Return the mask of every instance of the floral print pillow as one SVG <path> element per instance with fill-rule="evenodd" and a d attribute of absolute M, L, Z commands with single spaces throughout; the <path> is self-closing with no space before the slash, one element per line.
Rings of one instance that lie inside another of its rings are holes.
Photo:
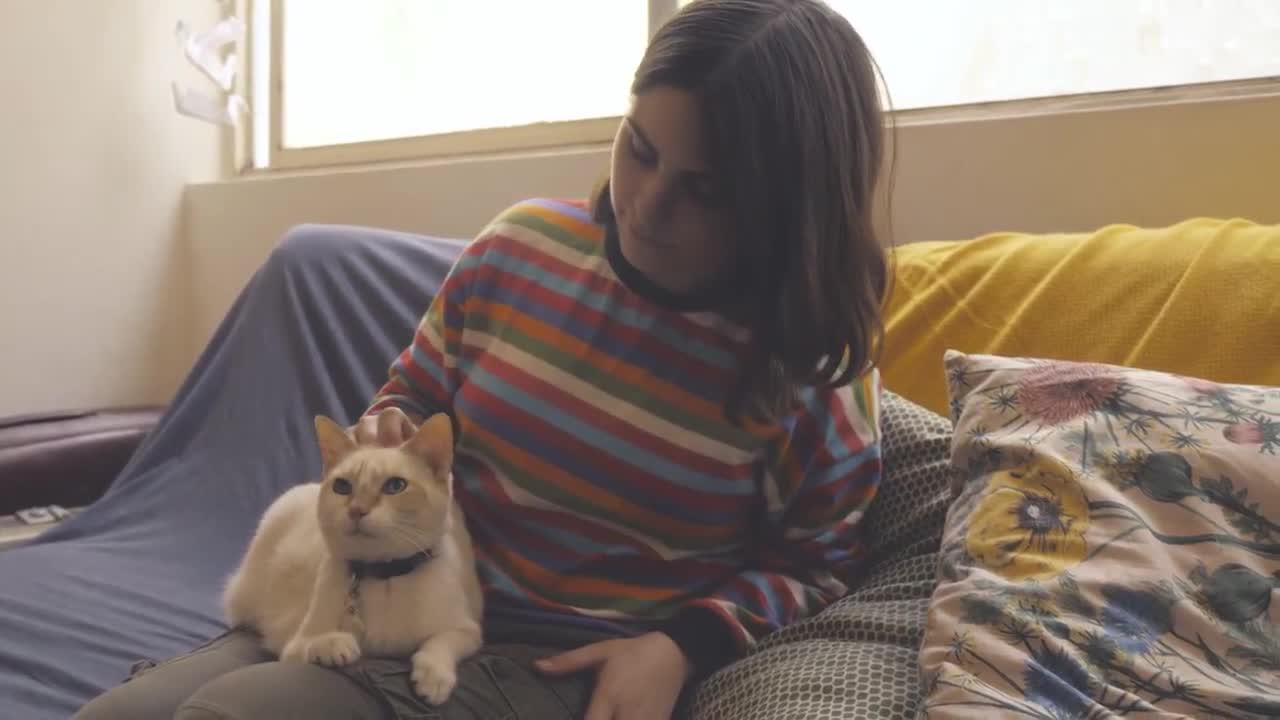
<path fill-rule="evenodd" d="M 1233 385 L 1115 366 L 950 353 L 945 357 L 955 431 L 951 459 L 965 478 L 944 531 L 939 585 L 932 598 L 920 660 L 925 687 L 925 717 L 1106 718 L 1280 718 L 1280 602 L 1274 602 L 1280 575 L 1280 388 Z"/>

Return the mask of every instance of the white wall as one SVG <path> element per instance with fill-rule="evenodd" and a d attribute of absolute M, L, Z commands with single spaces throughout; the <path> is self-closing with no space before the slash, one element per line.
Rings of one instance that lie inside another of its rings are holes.
<path fill-rule="evenodd" d="M 1170 104 L 1159 102 L 1111 109 L 980 119 L 934 121 L 906 119 L 898 132 L 898 157 L 893 208 L 893 239 L 898 243 L 938 239 L 962 239 L 993 231 L 1082 231 L 1117 222 L 1150 225 L 1170 224 L 1194 215 L 1246 217 L 1260 222 L 1280 223 L 1280 94 L 1263 97 L 1208 100 Z M 301 221 L 363 224 L 430 234 L 469 237 L 506 204 L 532 195 L 582 197 L 607 166 L 606 148 L 559 153 L 264 176 L 195 186 L 189 191 L 189 239 L 196 266 L 194 332 L 207 338 L 248 276 L 284 231 Z"/>
<path fill-rule="evenodd" d="M 366 225 L 448 237 L 470 237 L 505 206 L 530 197 L 583 197 L 608 168 L 607 149 L 587 149 L 568 152 L 533 153 L 510 157 L 420 164 L 352 171 L 325 171 L 299 175 L 265 175 L 250 179 L 196 185 L 189 189 L 186 207 L 190 253 L 199 271 L 193 279 L 194 302 L 193 331 L 207 339 L 241 287 L 283 233 L 296 224 L 306 222 Z"/>
<path fill-rule="evenodd" d="M 0 68 L 4 77 L 0 102 L 0 349 L 0 414 L 108 404 L 156 402 L 167 399 L 189 363 L 201 336 L 186 324 L 191 311 L 190 280 L 180 239 L 182 189 L 188 181 L 206 181 L 219 177 L 223 134 L 219 130 L 172 113 L 169 83 L 174 79 L 188 81 L 198 76 L 182 61 L 173 33 L 179 18 L 200 25 L 215 18 L 218 7 L 214 0 L 1 0 L 0 5 Z"/>

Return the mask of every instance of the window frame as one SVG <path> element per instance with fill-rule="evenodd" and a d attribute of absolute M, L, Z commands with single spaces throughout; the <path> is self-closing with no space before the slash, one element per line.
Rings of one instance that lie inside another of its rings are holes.
<path fill-rule="evenodd" d="M 622 117 L 616 116 L 540 123 L 300 148 L 285 148 L 283 91 L 285 60 L 283 46 L 284 0 L 240 0 L 242 11 L 250 18 L 243 88 L 256 99 L 254 112 L 267 114 L 265 122 L 245 122 L 238 133 L 236 165 L 243 172 L 251 170 L 301 170 L 321 167 L 451 158 L 461 156 L 533 151 L 580 146 L 593 146 L 612 141 Z M 679 0 L 648 0 L 648 32 L 650 36 L 679 8 Z M 266 129 L 266 167 L 254 167 L 253 135 L 255 126 Z M 257 61 L 254 51 L 261 52 L 265 49 L 266 92 L 255 86 L 263 69 Z M 266 38 L 262 38 L 262 21 L 266 22 Z"/>
<path fill-rule="evenodd" d="M 284 0 L 233 0 L 240 15 L 250 19 L 242 54 L 244 71 L 237 76 L 235 91 L 251 99 L 251 117 L 234 128 L 233 165 L 239 175 L 303 171 L 356 166 L 456 160 L 469 157 L 594 148 L 611 143 L 622 118 L 618 116 L 541 123 L 290 149 L 283 146 L 283 30 Z M 942 124 L 1000 117 L 1048 115 L 1101 110 L 1139 105 L 1192 103 L 1224 98 L 1280 96 L 1280 75 L 1257 78 L 983 102 L 973 104 L 898 110 L 892 112 L 890 122 L 896 126 Z M 679 9 L 681 0 L 648 0 L 648 36 Z M 256 61 L 258 53 L 268 55 L 265 68 Z M 257 137 L 256 128 L 265 128 L 265 138 Z M 255 158 L 265 157 L 266 165 L 256 165 Z M 251 119 L 266 113 L 265 121 Z"/>

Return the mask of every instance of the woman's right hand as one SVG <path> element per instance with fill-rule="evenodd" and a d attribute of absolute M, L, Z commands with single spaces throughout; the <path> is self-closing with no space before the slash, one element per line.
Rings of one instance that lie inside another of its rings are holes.
<path fill-rule="evenodd" d="M 396 447 L 413 437 L 418 428 L 418 424 L 399 408 L 390 407 L 375 414 L 361 417 L 355 425 L 350 429 L 356 443 L 360 445 L 371 445 L 387 447 Z"/>

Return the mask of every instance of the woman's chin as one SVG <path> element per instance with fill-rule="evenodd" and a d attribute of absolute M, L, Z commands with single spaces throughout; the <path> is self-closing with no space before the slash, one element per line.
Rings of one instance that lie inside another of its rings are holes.
<path fill-rule="evenodd" d="M 670 292 L 681 292 L 680 284 L 671 277 L 671 273 L 674 256 L 671 248 L 643 240 L 629 240 L 625 236 L 620 239 L 619 245 L 626 260 L 631 265 L 651 282 Z"/>

